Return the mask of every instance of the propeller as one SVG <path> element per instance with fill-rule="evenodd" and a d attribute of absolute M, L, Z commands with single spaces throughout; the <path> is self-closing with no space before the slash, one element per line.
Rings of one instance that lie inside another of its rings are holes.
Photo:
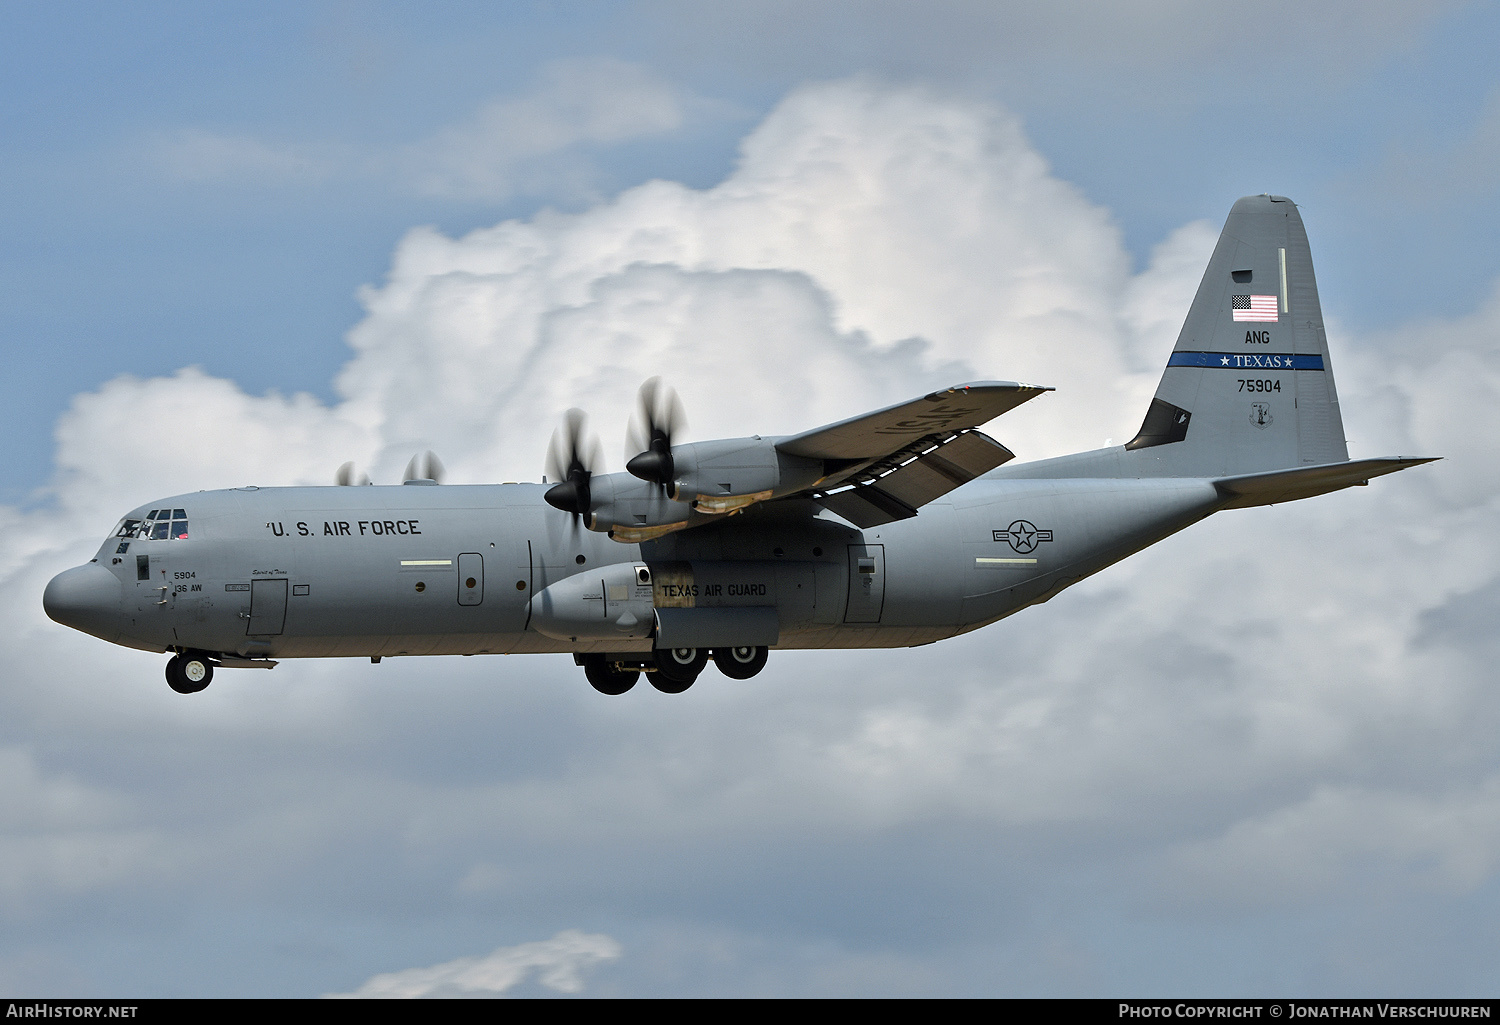
<path fill-rule="evenodd" d="M 589 515 L 591 501 L 590 482 L 592 474 L 603 470 L 602 452 L 597 437 L 586 433 L 587 418 L 581 409 L 572 408 L 565 414 L 563 426 L 554 431 L 548 452 L 547 467 L 549 477 L 559 482 L 545 492 L 544 499 L 553 507 L 572 514 L 576 517 Z"/>
<path fill-rule="evenodd" d="M 675 476 L 675 465 L 672 453 L 673 438 L 686 428 L 685 412 L 676 391 L 663 383 L 660 377 L 653 377 L 644 382 L 638 393 L 638 407 L 631 421 L 627 436 L 627 453 L 634 452 L 634 456 L 628 456 L 627 471 L 638 478 L 655 483 L 665 488 L 670 486 Z"/>
<path fill-rule="evenodd" d="M 445 475 L 445 468 L 437 456 L 431 450 L 413 456 L 407 466 L 404 474 L 403 481 L 421 480 L 431 480 L 437 483 L 441 483 Z"/>
<path fill-rule="evenodd" d="M 355 475 L 355 464 L 352 460 L 341 465 L 336 472 L 335 481 L 337 486 L 368 485 L 372 483 L 368 474 L 361 473 L 356 480 Z"/>

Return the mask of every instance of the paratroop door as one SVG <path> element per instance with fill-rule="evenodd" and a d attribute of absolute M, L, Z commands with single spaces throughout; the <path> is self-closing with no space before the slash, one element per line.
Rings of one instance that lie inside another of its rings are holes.
<path fill-rule="evenodd" d="M 287 578 L 275 579 L 259 579 L 251 581 L 251 607 L 247 635 L 278 635 L 283 632 L 287 605 Z"/>
<path fill-rule="evenodd" d="M 458 559 L 458 604 L 468 606 L 479 605 L 483 602 L 484 579 L 483 556 L 478 553 L 461 553 Z"/>
<path fill-rule="evenodd" d="M 884 574 L 883 545 L 848 545 L 848 598 L 844 621 L 851 624 L 868 623 L 879 623 L 882 613 L 884 593 Z"/>

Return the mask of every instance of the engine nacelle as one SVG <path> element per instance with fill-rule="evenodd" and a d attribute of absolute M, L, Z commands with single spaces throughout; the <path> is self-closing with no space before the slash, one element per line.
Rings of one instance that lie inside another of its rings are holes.
<path fill-rule="evenodd" d="M 659 485 L 644 481 L 625 473 L 594 476 L 591 481 L 590 514 L 587 525 L 592 530 L 611 533 L 618 541 L 639 542 L 685 527 L 693 513 L 692 506 L 686 502 L 675 501 L 667 496 Z"/>
<path fill-rule="evenodd" d="M 651 571 L 643 564 L 624 563 L 584 571 L 550 585 L 532 597 L 530 626 L 542 634 L 562 640 L 610 640 L 650 637 L 655 625 Z"/>
<path fill-rule="evenodd" d="M 594 475 L 589 482 L 589 514 L 584 522 L 591 531 L 607 532 L 618 541 L 635 543 L 653 539 L 709 517 L 721 516 L 742 510 L 753 503 L 796 492 L 817 484 L 825 470 L 821 461 L 782 454 L 774 449 L 774 439 L 749 438 L 679 445 L 671 450 L 677 474 L 669 490 L 626 473 Z"/>
<path fill-rule="evenodd" d="M 720 514 L 734 512 L 758 501 L 802 490 L 817 483 L 824 474 L 823 462 L 779 453 L 774 446 L 775 439 L 754 437 L 679 445 L 672 448 L 675 471 L 673 498 L 690 503 L 702 514 Z"/>

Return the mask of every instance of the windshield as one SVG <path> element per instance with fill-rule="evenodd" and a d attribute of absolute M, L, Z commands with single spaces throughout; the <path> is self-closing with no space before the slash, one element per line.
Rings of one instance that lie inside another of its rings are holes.
<path fill-rule="evenodd" d="M 114 536 L 123 539 L 187 539 L 189 535 L 187 514 L 184 509 L 163 508 L 150 510 L 144 519 L 125 518 Z"/>

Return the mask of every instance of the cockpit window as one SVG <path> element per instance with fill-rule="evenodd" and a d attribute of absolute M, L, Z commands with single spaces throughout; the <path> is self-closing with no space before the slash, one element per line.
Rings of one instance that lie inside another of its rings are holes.
<path fill-rule="evenodd" d="M 126 518 L 118 529 L 115 536 L 122 539 L 187 539 L 189 535 L 189 527 L 185 509 L 151 509 L 143 520 Z"/>

